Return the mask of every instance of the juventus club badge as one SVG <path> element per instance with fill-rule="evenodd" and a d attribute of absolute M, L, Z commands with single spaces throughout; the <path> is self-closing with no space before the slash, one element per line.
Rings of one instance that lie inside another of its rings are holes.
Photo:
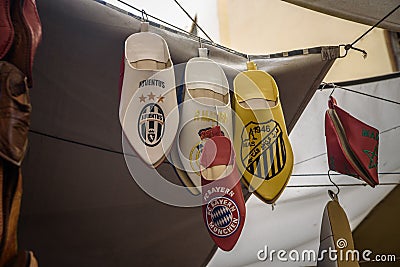
<path fill-rule="evenodd" d="M 155 103 L 150 103 L 145 105 L 141 111 L 139 116 L 138 123 L 138 127 L 139 135 L 143 143 L 147 146 L 153 147 L 157 145 L 161 140 L 163 136 L 164 132 L 164 127 L 165 119 L 163 111 L 159 105 Z"/>

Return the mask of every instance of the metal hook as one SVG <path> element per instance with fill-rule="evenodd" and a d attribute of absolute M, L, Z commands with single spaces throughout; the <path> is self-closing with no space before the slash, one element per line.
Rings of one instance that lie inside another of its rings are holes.
<path fill-rule="evenodd" d="M 348 53 L 348 49 L 346 49 L 346 45 L 342 44 L 340 45 L 339 46 L 339 54 L 338 58 L 342 58 L 346 57 Z M 340 55 L 340 48 L 343 47 L 345 51 L 345 54 L 344 55 Z"/>
<path fill-rule="evenodd" d="M 335 183 L 333 181 L 331 178 L 330 173 L 331 169 L 330 171 L 329 169 L 327 174 L 330 181 L 337 189 L 337 191 L 335 194 L 332 190 L 328 190 L 328 193 L 332 200 L 336 200 L 336 201 L 338 200 L 338 196 L 340 192 L 340 190 L 339 186 Z"/>
<path fill-rule="evenodd" d="M 148 22 L 148 16 L 144 9 L 142 9 L 141 12 L 142 16 L 142 20 L 146 22 Z"/>
<path fill-rule="evenodd" d="M 333 89 L 330 94 L 329 97 L 331 97 L 337 87 L 334 83 L 330 83 L 322 82 L 322 87 L 318 90 L 322 91 L 326 89 L 324 88 L 329 85 L 329 86 L 333 87 Z"/>
<path fill-rule="evenodd" d="M 365 50 L 358 48 L 354 47 L 350 44 L 345 44 L 347 45 L 342 44 L 340 45 L 339 46 L 339 50 L 341 46 L 342 47 L 343 47 L 345 51 L 345 54 L 343 55 L 339 55 L 338 58 L 343 58 L 347 56 L 349 50 L 352 49 L 362 53 L 363 54 L 363 58 L 366 59 L 367 55 L 367 52 Z"/>
<path fill-rule="evenodd" d="M 322 88 L 321 86 L 320 91 L 323 91 L 328 84 L 329 83 L 323 82 L 322 83 Z"/>
<path fill-rule="evenodd" d="M 333 85 L 333 89 L 330 94 L 329 96 L 330 98 L 333 94 L 337 86 L 335 84 L 331 84 Z"/>
<path fill-rule="evenodd" d="M 218 108 L 219 107 L 215 106 L 216 110 L 216 121 L 218 127 L 219 125 L 219 115 Z"/>
<path fill-rule="evenodd" d="M 209 52 L 207 48 L 203 47 L 203 45 L 201 37 L 197 37 L 199 38 L 199 47 L 200 45 L 199 49 L 198 47 L 199 57 L 207 58 L 208 56 L 208 52 Z"/>

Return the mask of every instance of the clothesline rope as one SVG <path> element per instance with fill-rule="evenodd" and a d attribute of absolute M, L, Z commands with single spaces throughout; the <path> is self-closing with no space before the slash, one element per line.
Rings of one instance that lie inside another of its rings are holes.
<path fill-rule="evenodd" d="M 67 139 L 44 133 L 34 130 L 29 130 L 31 133 L 49 138 L 50 138 L 65 142 L 86 147 L 116 154 L 123 155 L 131 157 L 138 157 L 132 154 L 128 154 L 118 151 L 88 144 L 81 142 Z M 332 184 L 308 184 L 304 185 L 288 185 L 287 187 L 291 188 L 318 187 L 328 187 L 335 186 Z M 322 174 L 314 173 L 304 174 L 291 174 L 295 177 L 302 176 L 327 176 L 327 173 L 320 173 Z M 365 186 L 368 184 L 361 183 L 356 184 L 338 184 L 338 186 Z M 378 174 L 387 175 L 393 175 L 400 174 L 400 172 L 382 172 Z M 399 185 L 400 183 L 381 183 L 378 185 Z M 332 175 L 342 175 L 340 174 L 329 174 Z M 165 162 L 167 164 L 171 164 L 170 162 Z"/>
<path fill-rule="evenodd" d="M 147 17 L 149 17 L 165 25 L 163 25 L 150 21 L 148 21 L 151 26 L 174 33 L 186 35 L 186 37 L 190 38 L 199 42 L 205 44 L 218 48 L 232 54 L 245 58 L 246 60 L 250 58 L 255 59 L 266 59 L 287 57 L 303 55 L 314 54 L 321 54 L 323 51 L 322 47 L 315 47 L 295 50 L 277 53 L 262 55 L 251 55 L 240 52 L 214 42 L 204 39 L 189 32 L 183 29 L 147 13 L 142 9 L 140 9 L 122 0 L 117 0 L 117 1 L 134 10 L 141 14 L 142 18 L 131 13 L 123 9 L 117 7 L 103 0 L 92 0 L 102 4 L 116 11 L 124 14 L 134 18 L 138 20 L 146 20 L 147 22 Z"/>
<path fill-rule="evenodd" d="M 376 99 L 394 104 L 399 105 L 400 105 L 400 102 L 399 102 L 381 97 L 380 97 L 362 92 L 358 91 L 348 88 L 336 85 L 337 84 L 331 83 L 322 83 L 322 84 L 319 90 L 321 91 L 335 89 L 340 89 L 346 91 L 347 91 L 358 94 Z"/>
<path fill-rule="evenodd" d="M 365 50 L 358 48 L 354 47 L 354 45 L 367 35 L 370 32 L 386 19 L 391 15 L 398 9 L 400 8 L 400 5 L 399 5 L 396 7 L 387 14 L 360 36 L 350 44 L 343 45 L 343 44 L 338 46 L 341 47 L 343 47 L 345 49 L 345 53 L 343 56 L 339 56 L 342 58 L 345 57 L 350 49 L 356 50 L 357 51 L 363 53 L 363 57 L 365 58 L 367 57 L 367 53 Z"/>
<path fill-rule="evenodd" d="M 397 10 L 400 6 L 399 5 L 382 18 L 379 21 L 350 44 L 343 45 L 345 44 L 338 45 L 339 48 L 342 47 L 345 49 L 345 54 L 342 56 L 339 55 L 338 57 L 341 58 L 345 57 L 350 49 L 353 49 L 363 53 L 363 56 L 366 57 L 368 53 L 364 50 L 354 47 L 354 45 L 387 18 Z M 201 38 L 183 29 L 156 17 L 145 12 L 143 9 L 141 10 L 126 2 L 122 0 L 117 0 L 118 2 L 139 12 L 143 15 L 144 13 L 148 17 L 150 17 L 162 23 L 180 31 L 194 38 L 198 38 L 200 42 L 205 42 Z M 209 44 L 216 47 L 221 48 L 229 52 L 246 58 L 250 58 L 250 55 L 242 53 L 236 51 L 218 44 L 214 43 L 207 33 L 201 28 L 185 9 L 181 6 L 177 0 L 174 0 L 177 4 L 185 13 L 192 21 L 203 33 L 209 40 Z M 103 0 L 93 0 L 108 5 L 114 7 Z M 286 56 L 290 53 L 277 53 Z M 131 15 L 128 11 L 128 15 Z M 296 50 L 297 52 L 301 50 Z"/>
<path fill-rule="evenodd" d="M 363 38 L 371 31 L 375 28 L 386 19 L 391 15 L 398 9 L 400 8 L 400 4 L 392 10 L 382 18 L 375 24 L 371 27 L 364 33 L 355 40 L 350 44 L 351 47 Z"/>
<path fill-rule="evenodd" d="M 306 159 L 298 162 L 294 163 L 294 165 L 297 165 L 305 163 L 320 157 L 326 155 L 326 152 L 319 154 Z M 399 128 L 400 128 L 400 125 L 396 125 L 398 126 L 395 126 L 380 132 L 381 135 L 396 129 Z"/>
<path fill-rule="evenodd" d="M 327 173 L 303 173 L 299 174 L 293 174 L 290 176 L 297 177 L 314 177 L 323 176 L 327 176 Z M 377 174 L 382 175 L 400 175 L 400 172 L 380 172 Z M 346 176 L 348 175 L 337 173 L 332 173 L 329 175 L 334 176 Z"/>
<path fill-rule="evenodd" d="M 117 0 L 117 1 L 138 12 L 142 14 L 142 17 L 144 13 L 146 16 L 156 20 L 162 23 L 178 30 L 192 36 L 192 37 L 196 37 L 196 36 L 189 32 L 183 29 L 176 26 L 150 14 L 148 14 L 143 8 L 142 10 L 126 2 L 121 0 Z M 144 17 L 143 19 L 145 19 Z"/>
<path fill-rule="evenodd" d="M 198 24 L 190 15 L 177 0 L 174 0 L 174 1 L 182 10 L 191 20 L 200 30 L 212 43 L 213 41 L 209 36 Z"/>
<path fill-rule="evenodd" d="M 335 185 L 331 184 L 312 184 L 314 185 L 308 184 L 310 185 L 287 185 L 286 188 L 310 188 L 327 187 L 335 187 Z M 342 187 L 349 187 L 364 186 L 362 187 L 369 185 L 366 183 L 354 183 L 352 184 L 337 184 L 337 186 Z M 381 183 L 377 185 L 376 186 L 376 187 L 383 186 L 387 186 L 400 185 L 400 183 Z"/>

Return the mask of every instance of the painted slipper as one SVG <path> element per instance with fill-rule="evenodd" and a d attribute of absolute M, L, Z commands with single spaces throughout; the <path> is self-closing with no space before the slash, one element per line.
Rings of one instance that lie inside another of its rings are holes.
<path fill-rule="evenodd" d="M 35 55 L 42 36 L 42 28 L 37 9 L 35 0 L 19 0 L 17 1 L 11 1 L 11 18 L 14 28 L 15 35 L 14 40 L 5 58 L 5 60 L 13 64 L 27 76 L 27 84 L 30 89 L 32 86 L 32 69 Z"/>
<path fill-rule="evenodd" d="M 6 265 L 9 267 L 39 267 L 38 262 L 34 255 L 32 251 L 18 251 L 17 255 Z"/>
<path fill-rule="evenodd" d="M 206 140 L 200 160 L 202 168 L 201 172 L 202 194 L 204 204 L 202 207 L 204 221 L 211 237 L 217 246 L 223 250 L 228 251 L 232 250 L 239 238 L 245 222 L 246 212 L 245 202 L 242 193 L 240 181 L 240 175 L 237 169 L 235 159 L 235 153 L 231 142 L 227 137 L 221 136 L 216 136 Z"/>
<path fill-rule="evenodd" d="M 0 1 L 0 33 L 1 31 L 0 38 L 0 61 L 5 56 L 12 44 L 14 39 L 14 28 L 12 24 L 11 17 L 10 4 L 10 0 L 2 0 L 4 1 Z"/>
<path fill-rule="evenodd" d="M 358 267 L 359 265 L 357 259 L 353 259 L 350 252 L 355 250 L 352 234 L 346 213 L 340 205 L 336 197 L 334 200 L 328 202 L 324 209 L 321 227 L 320 238 L 320 242 L 317 266 L 322 267 Z M 330 251 L 334 250 L 338 251 L 336 260 L 330 258 Z"/>
<path fill-rule="evenodd" d="M 224 135 L 232 138 L 232 113 L 230 105 L 230 99 L 228 82 L 224 72 L 220 66 L 210 59 L 201 57 L 197 57 L 188 61 L 185 71 L 185 84 L 184 101 L 181 106 L 181 112 L 180 123 L 177 140 L 177 150 L 183 170 L 186 172 L 187 176 L 180 178 L 186 187 L 201 187 L 199 158 L 200 158 L 203 146 L 207 138 L 201 139 L 201 132 L 217 125 L 219 125 Z"/>
<path fill-rule="evenodd" d="M 16 66 L 4 61 L 0 61 L 0 157 L 18 166 L 21 166 L 26 150 L 28 142 L 28 135 L 30 124 L 31 105 L 29 95 L 29 90 L 27 86 L 26 77 Z"/>
<path fill-rule="evenodd" d="M 191 179 L 190 179 L 183 166 L 180 159 L 178 149 L 177 140 L 176 138 L 169 153 L 167 156 L 168 160 L 173 166 L 173 168 L 177 176 L 181 182 L 185 187 L 191 194 L 196 196 L 201 194 L 201 188 L 194 185 Z"/>
<path fill-rule="evenodd" d="M 377 167 L 378 167 L 378 157 L 379 131 L 355 118 L 341 108 L 337 106 L 336 100 L 331 96 L 329 102 L 329 108 L 326 112 L 325 117 L 325 130 L 329 168 L 340 173 L 355 177 L 368 183 L 371 187 L 375 187 L 379 183 Z"/>
<path fill-rule="evenodd" d="M 156 34 L 148 32 L 141 32 L 132 35 L 127 38 L 125 44 L 125 60 L 121 94 L 119 116 L 123 131 L 135 151 L 145 163 L 151 166 L 156 167 L 163 162 L 165 156 L 169 151 L 176 135 L 179 123 L 179 114 L 177 106 L 174 71 L 167 44 L 163 38 Z"/>
<path fill-rule="evenodd" d="M 188 172 L 185 172 L 179 157 L 179 154 L 177 148 L 176 142 L 175 142 L 172 147 L 168 159 L 172 164 L 173 162 L 174 169 L 178 177 L 187 190 L 192 194 L 198 196 L 201 192 L 201 188 L 195 186 L 190 178 L 187 173 Z M 221 130 L 220 126 L 215 126 L 213 127 L 202 130 L 198 133 L 202 141 L 208 138 L 210 138 L 214 136 L 223 136 L 223 132 Z"/>
<path fill-rule="evenodd" d="M 293 154 L 291 145 L 288 138 L 284 117 L 279 98 L 279 93 L 278 88 L 272 76 L 263 71 L 256 70 L 256 65 L 252 62 L 248 62 L 248 70 L 237 75 L 234 80 L 234 108 L 237 115 L 235 121 L 235 137 L 234 142 L 235 150 L 240 153 L 237 159 L 239 170 L 243 175 L 243 181 L 249 187 L 249 191 L 255 193 L 260 199 L 269 204 L 275 203 L 283 191 L 290 178 L 293 167 Z"/>

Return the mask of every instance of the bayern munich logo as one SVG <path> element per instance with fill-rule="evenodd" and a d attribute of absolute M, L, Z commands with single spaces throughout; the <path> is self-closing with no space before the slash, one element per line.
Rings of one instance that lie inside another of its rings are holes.
<path fill-rule="evenodd" d="M 210 201 L 207 205 L 206 210 L 206 219 L 208 228 L 210 232 L 214 235 L 218 237 L 226 237 L 232 234 L 238 229 L 240 221 L 239 211 L 235 202 L 229 198 L 223 197 L 216 197 Z"/>

